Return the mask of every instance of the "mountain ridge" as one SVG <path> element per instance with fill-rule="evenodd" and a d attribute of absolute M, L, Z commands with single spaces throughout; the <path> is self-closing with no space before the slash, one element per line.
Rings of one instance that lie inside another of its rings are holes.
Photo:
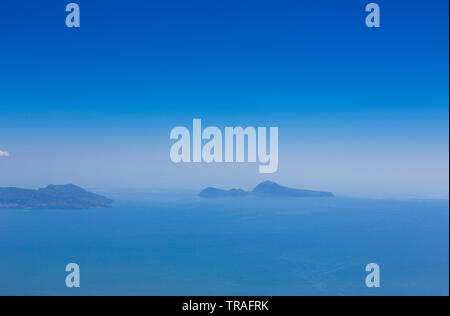
<path fill-rule="evenodd" d="M 46 187 L 35 190 L 33 189 L 25 189 L 14 187 L 8 187 L 0 188 L 0 208 L 39 209 L 80 209 L 101 208 L 110 207 L 113 201 L 103 196 L 87 191 L 82 188 L 72 184 L 60 185 L 55 185 L 51 184 Z"/>
<path fill-rule="evenodd" d="M 224 190 L 212 187 L 209 187 L 203 190 L 199 194 L 199 196 L 205 198 L 233 197 L 246 196 L 271 197 L 334 197 L 334 194 L 331 192 L 317 191 L 310 190 L 296 189 L 280 185 L 274 182 L 270 181 L 266 181 L 259 184 L 251 191 L 247 191 L 239 189 Z"/>

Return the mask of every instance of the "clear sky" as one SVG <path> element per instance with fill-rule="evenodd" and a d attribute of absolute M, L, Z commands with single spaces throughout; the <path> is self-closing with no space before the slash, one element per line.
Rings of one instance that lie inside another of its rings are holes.
<path fill-rule="evenodd" d="M 118 1 L 78 0 L 81 10 L 81 29 L 70 29 L 65 26 L 65 6 L 69 1 L 28 1 L 2 0 L 0 7 L 0 151 L 10 153 L 0 155 L 0 186 L 38 187 L 51 183 L 75 183 L 89 188 L 144 189 L 198 189 L 208 185 L 249 188 L 262 180 L 272 180 L 295 187 L 330 190 L 337 193 L 367 196 L 402 196 L 407 195 L 448 197 L 449 180 L 449 83 L 448 0 L 399 0 L 377 1 L 381 8 L 381 28 L 371 30 L 365 26 L 365 5 L 371 1 L 352 0 L 278 1 L 256 0 L 136 0 Z M 202 118 L 206 126 L 279 126 L 279 170 L 273 175 L 259 175 L 256 164 L 173 164 L 170 160 L 170 130 L 176 126 L 191 126 L 193 118 Z"/>

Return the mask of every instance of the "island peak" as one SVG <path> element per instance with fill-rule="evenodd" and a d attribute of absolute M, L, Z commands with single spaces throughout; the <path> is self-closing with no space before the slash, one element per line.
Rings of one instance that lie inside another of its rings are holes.
<path fill-rule="evenodd" d="M 308 190 L 295 189 L 280 185 L 272 181 L 264 181 L 256 186 L 252 191 L 248 192 L 241 189 L 237 189 L 225 190 L 209 187 L 200 192 L 200 196 L 206 198 L 228 197 L 247 196 L 270 197 L 334 197 L 333 193 L 327 192 Z"/>

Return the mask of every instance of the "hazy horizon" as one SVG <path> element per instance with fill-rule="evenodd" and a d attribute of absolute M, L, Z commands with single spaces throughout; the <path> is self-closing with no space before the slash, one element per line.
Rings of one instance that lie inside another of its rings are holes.
<path fill-rule="evenodd" d="M 195 185 L 191 187 L 169 187 L 131 186 L 123 187 L 111 185 L 109 186 L 97 186 L 81 185 L 78 183 L 66 182 L 68 183 L 51 183 L 39 185 L 8 185 L 0 187 L 13 187 L 25 189 L 39 189 L 44 188 L 48 185 L 62 185 L 73 184 L 81 187 L 86 190 L 97 193 L 117 195 L 126 194 L 161 194 L 163 198 L 168 194 L 172 194 L 176 196 L 177 194 L 186 195 L 198 195 L 200 191 L 208 187 L 213 187 L 226 190 L 233 189 L 243 189 L 250 192 L 259 182 L 252 185 L 228 185 L 230 184 L 217 185 L 213 184 L 209 185 Z M 282 182 L 275 182 L 281 185 L 297 189 L 313 190 L 320 191 L 329 191 L 339 198 L 358 198 L 396 200 L 423 199 L 449 200 L 449 195 L 436 193 L 432 194 L 423 194 L 416 192 L 406 192 L 378 191 L 370 192 L 334 190 L 324 187 L 317 186 L 315 187 L 305 185 L 303 186 L 297 186 L 294 184 L 289 185 Z"/>

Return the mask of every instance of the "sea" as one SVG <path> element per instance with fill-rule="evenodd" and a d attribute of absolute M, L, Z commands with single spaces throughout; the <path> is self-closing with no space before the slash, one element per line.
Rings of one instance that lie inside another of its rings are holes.
<path fill-rule="evenodd" d="M 115 193 L 108 196 L 116 200 L 111 208 L 83 210 L 32 210 L 0 209 L 0 295 L 91 295 L 272 296 L 332 295 L 336 296 L 427 295 L 449 295 L 449 201 L 419 199 L 389 200 L 340 197 L 330 198 L 267 198 L 247 197 L 207 200 L 192 194 L 142 193 Z M 66 265 L 76 263 L 80 269 L 80 288 L 66 287 Z M 374 263 L 380 267 L 380 286 L 369 288 L 366 283 L 367 276 L 366 265 Z"/>

